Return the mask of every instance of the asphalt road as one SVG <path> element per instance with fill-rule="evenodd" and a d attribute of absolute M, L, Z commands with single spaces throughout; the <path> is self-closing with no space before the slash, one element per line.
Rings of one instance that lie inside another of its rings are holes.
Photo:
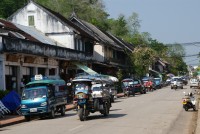
<path fill-rule="evenodd" d="M 110 113 L 109 117 L 104 117 L 98 113 L 91 114 L 88 120 L 83 122 L 79 121 L 76 111 L 72 110 L 66 112 L 66 116 L 62 117 L 59 115 L 54 119 L 35 119 L 31 121 L 3 128 L 0 129 L 0 134 L 79 134 L 77 133 L 86 134 L 149 134 L 191 134 L 194 121 L 194 117 L 196 113 L 191 110 L 187 112 L 182 108 L 182 99 L 184 96 L 183 91 L 188 92 L 192 90 L 187 86 L 185 86 L 184 89 L 172 90 L 168 87 L 163 88 L 156 91 L 152 92 L 142 95 L 139 94 L 134 97 L 124 98 L 118 98 L 115 103 L 113 103 Z"/>

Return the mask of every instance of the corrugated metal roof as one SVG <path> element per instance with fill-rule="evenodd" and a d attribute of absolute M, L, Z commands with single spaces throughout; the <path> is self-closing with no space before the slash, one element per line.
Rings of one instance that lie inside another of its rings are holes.
<path fill-rule="evenodd" d="M 45 44 L 57 45 L 58 46 L 64 47 L 64 46 L 58 43 L 57 43 L 53 40 L 46 36 L 41 32 L 32 27 L 29 27 L 17 24 L 14 24 L 16 27 L 24 31 L 24 32 L 28 33 L 33 37 L 37 39 L 39 41 Z"/>
<path fill-rule="evenodd" d="M 14 24 L 8 21 L 1 19 L 0 18 L 0 23 L 4 24 L 3 25 L 3 29 L 9 31 L 7 32 L 11 31 L 13 32 L 10 32 L 11 34 L 18 38 L 21 38 L 18 36 L 23 36 L 23 39 L 25 36 L 25 39 L 32 41 L 39 42 L 39 41 L 30 35 L 14 25 Z M 16 33 L 13 33 L 14 32 Z"/>

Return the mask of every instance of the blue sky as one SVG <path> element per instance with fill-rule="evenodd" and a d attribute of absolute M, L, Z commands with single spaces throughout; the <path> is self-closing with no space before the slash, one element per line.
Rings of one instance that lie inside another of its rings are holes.
<path fill-rule="evenodd" d="M 125 15 L 127 18 L 134 12 L 138 13 L 141 24 L 140 32 L 149 32 L 152 38 L 157 40 L 163 43 L 181 43 L 200 42 L 200 0 L 103 0 L 106 7 L 106 11 L 110 14 L 110 18 L 117 18 L 121 14 Z M 193 54 L 197 54 L 200 50 L 200 44 L 198 44 L 199 47 L 192 45 L 186 47 L 186 54 L 190 55 Z M 189 65 L 190 64 L 197 64 L 198 60 L 191 62 L 197 57 L 192 57 L 187 61 Z"/>

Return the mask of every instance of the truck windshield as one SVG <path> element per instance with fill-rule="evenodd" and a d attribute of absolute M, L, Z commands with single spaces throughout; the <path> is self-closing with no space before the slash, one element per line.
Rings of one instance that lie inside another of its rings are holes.
<path fill-rule="evenodd" d="M 47 93 L 47 91 L 46 87 L 39 87 L 35 88 L 28 88 L 24 89 L 22 96 L 23 101 L 24 100 L 28 99 L 41 98 L 46 97 Z"/>

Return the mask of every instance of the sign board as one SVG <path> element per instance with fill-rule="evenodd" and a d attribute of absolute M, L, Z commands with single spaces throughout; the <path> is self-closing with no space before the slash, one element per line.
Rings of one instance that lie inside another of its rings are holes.
<path fill-rule="evenodd" d="M 39 75 L 35 75 L 35 80 L 42 80 L 43 78 L 43 77 L 40 73 Z"/>

